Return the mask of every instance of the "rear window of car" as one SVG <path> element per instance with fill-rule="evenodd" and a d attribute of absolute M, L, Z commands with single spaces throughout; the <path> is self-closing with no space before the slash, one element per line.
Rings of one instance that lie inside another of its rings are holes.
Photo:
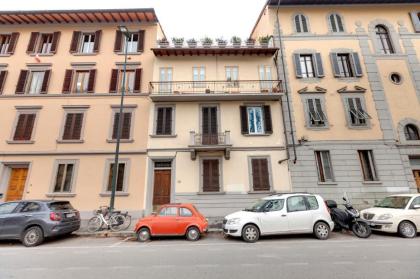
<path fill-rule="evenodd" d="M 319 205 L 317 200 L 315 196 L 307 196 L 306 198 L 308 202 L 309 210 L 315 210 L 319 208 Z"/>
<path fill-rule="evenodd" d="M 54 203 L 50 203 L 48 206 L 50 209 L 55 211 L 58 210 L 69 210 L 74 209 L 70 203 L 68 202 L 52 202 Z"/>

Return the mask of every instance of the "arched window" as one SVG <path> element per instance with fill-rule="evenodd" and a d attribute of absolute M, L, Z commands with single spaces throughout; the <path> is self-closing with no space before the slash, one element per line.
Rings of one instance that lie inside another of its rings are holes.
<path fill-rule="evenodd" d="M 406 140 L 420 140 L 420 137 L 418 129 L 415 125 L 411 124 L 407 124 L 404 128 L 404 132 Z"/>
<path fill-rule="evenodd" d="M 390 54 L 395 53 L 394 49 L 392 45 L 391 39 L 388 31 L 387 28 L 382 25 L 377 25 L 375 28 L 376 35 L 377 39 L 378 40 L 380 45 L 379 46 L 381 50 L 382 53 L 386 54 Z"/>
<path fill-rule="evenodd" d="M 331 14 L 329 17 L 329 19 L 332 33 L 333 32 L 344 32 L 344 28 L 341 16 L 337 14 Z"/>
<path fill-rule="evenodd" d="M 307 20 L 305 16 L 301 14 L 299 14 L 295 16 L 294 21 L 295 19 L 295 24 L 296 32 L 299 33 L 307 33 L 308 31 L 308 24 Z"/>

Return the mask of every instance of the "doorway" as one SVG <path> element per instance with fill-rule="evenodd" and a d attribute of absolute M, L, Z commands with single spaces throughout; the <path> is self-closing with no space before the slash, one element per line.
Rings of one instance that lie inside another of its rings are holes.
<path fill-rule="evenodd" d="M 152 210 L 155 211 L 162 205 L 170 203 L 171 199 L 172 165 L 171 161 L 155 161 L 154 164 L 154 172 L 153 193 Z"/>
<path fill-rule="evenodd" d="M 414 178 L 417 186 L 417 190 L 420 194 L 420 170 L 413 170 L 413 172 Z"/>
<path fill-rule="evenodd" d="M 8 183 L 6 196 L 5 201 L 9 201 L 20 200 L 22 199 L 25 187 L 28 172 L 28 168 L 26 167 L 20 167 L 18 168 L 11 168 L 10 175 Z"/>
<path fill-rule="evenodd" d="M 202 120 L 201 126 L 202 124 L 202 144 L 205 145 L 217 145 L 218 143 L 218 125 L 217 106 L 209 106 L 207 107 L 202 107 L 202 114 L 201 116 Z"/>

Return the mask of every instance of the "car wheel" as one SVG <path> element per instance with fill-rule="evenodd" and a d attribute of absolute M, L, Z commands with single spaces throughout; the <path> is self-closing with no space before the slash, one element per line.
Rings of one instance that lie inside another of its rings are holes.
<path fill-rule="evenodd" d="M 151 239 L 151 235 L 149 229 L 145 228 L 142 228 L 138 231 L 137 236 L 137 240 L 140 242 L 145 242 L 150 240 Z"/>
<path fill-rule="evenodd" d="M 410 222 L 406 221 L 404 221 L 400 223 L 398 227 L 398 231 L 401 236 L 405 238 L 414 238 L 417 234 L 417 230 L 415 226 Z"/>
<path fill-rule="evenodd" d="M 186 235 L 187 240 L 192 241 L 197 241 L 200 237 L 200 232 L 198 228 L 194 227 L 189 227 L 191 228 L 188 228 Z"/>
<path fill-rule="evenodd" d="M 252 243 L 256 242 L 259 238 L 260 234 L 259 230 L 255 225 L 249 224 L 244 227 L 242 231 L 242 236 L 243 240 L 247 242 Z"/>
<path fill-rule="evenodd" d="M 38 245 L 42 243 L 44 239 L 44 235 L 42 229 L 39 227 L 36 226 L 26 229 L 24 232 L 21 240 L 24 246 L 29 247 L 33 247 Z"/>
<path fill-rule="evenodd" d="M 329 238 L 330 232 L 330 228 L 326 223 L 322 222 L 317 222 L 314 227 L 314 233 L 317 238 L 321 240 L 325 240 Z"/>

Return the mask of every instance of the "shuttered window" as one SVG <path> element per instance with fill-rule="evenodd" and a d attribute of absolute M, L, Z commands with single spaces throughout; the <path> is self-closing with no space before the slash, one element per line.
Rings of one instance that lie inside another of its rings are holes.
<path fill-rule="evenodd" d="M 359 157 L 363 176 L 364 181 L 375 181 L 379 180 L 376 172 L 376 168 L 374 163 L 373 154 L 372 150 L 358 150 Z"/>
<path fill-rule="evenodd" d="M 64 140 L 80 140 L 81 138 L 81 134 L 83 123 L 84 114 L 82 113 L 67 113 L 64 125 L 63 133 L 62 138 Z"/>
<path fill-rule="evenodd" d="M 294 18 L 295 29 L 297 33 L 306 33 L 309 31 L 308 28 L 308 22 L 306 16 L 299 14 L 300 15 L 296 15 Z"/>
<path fill-rule="evenodd" d="M 14 53 L 19 36 L 19 33 L 15 32 L 11 34 L 6 34 L 0 35 L 0 55 L 5 55 L 10 54 L 10 55 Z"/>
<path fill-rule="evenodd" d="M 272 125 L 271 110 L 270 106 L 267 105 L 263 106 L 240 106 L 241 130 L 242 134 L 250 135 L 265 134 L 270 134 L 273 132 Z"/>
<path fill-rule="evenodd" d="M 414 29 L 415 32 L 420 33 L 420 11 L 411 11 L 410 14 L 412 22 Z"/>
<path fill-rule="evenodd" d="M 144 42 L 145 32 L 144 30 L 140 30 L 137 32 L 130 32 L 129 35 L 128 39 L 123 35 L 121 31 L 117 30 L 116 33 L 114 48 L 114 52 L 123 52 L 125 51 L 125 47 L 127 47 L 127 52 L 130 53 L 134 53 L 143 52 L 144 50 Z M 127 45 L 124 44 L 127 43 Z"/>
<path fill-rule="evenodd" d="M 330 56 L 333 68 L 334 76 L 337 77 L 360 77 L 363 75 L 359 57 L 358 53 L 355 52 L 351 53 L 331 53 Z"/>
<path fill-rule="evenodd" d="M 127 140 L 131 138 L 131 126 L 132 112 L 124 112 L 123 115 L 123 120 L 121 130 L 121 135 L 120 139 L 125 139 Z M 113 140 L 117 139 L 119 120 L 119 116 L 121 115 L 117 111 L 114 115 L 114 120 L 113 124 L 112 137 Z"/>
<path fill-rule="evenodd" d="M 318 177 L 320 182 L 325 182 L 332 181 L 334 180 L 333 175 L 331 161 L 330 156 L 330 152 L 328 151 L 315 151 L 315 154 L 318 171 Z"/>
<path fill-rule="evenodd" d="M 404 132 L 406 140 L 413 140 L 417 141 L 420 140 L 420 136 L 418 128 L 413 124 L 408 124 L 404 126 Z"/>
<path fill-rule="evenodd" d="M 320 53 L 311 53 L 307 54 L 294 54 L 294 58 L 295 72 L 297 78 L 307 78 L 320 77 L 318 78 L 324 77 L 324 70 L 321 55 Z"/>
<path fill-rule="evenodd" d="M 30 38 L 27 49 L 27 53 L 31 54 L 35 53 L 44 54 L 51 54 L 56 53 L 59 37 L 60 39 L 60 32 L 49 33 L 45 33 L 41 34 L 38 32 L 32 32 Z"/>
<path fill-rule="evenodd" d="M 327 119 L 322 107 L 322 102 L 320 98 L 312 98 L 306 100 L 307 106 L 308 116 L 309 122 L 309 126 L 316 127 L 324 127 L 326 124 Z"/>
<path fill-rule="evenodd" d="M 271 188 L 270 183 L 269 172 L 268 163 L 268 159 L 266 158 L 252 158 L 251 161 L 252 184 L 252 186 L 253 191 L 269 191 Z"/>
<path fill-rule="evenodd" d="M 36 115 L 35 113 L 19 113 L 17 122 L 13 139 L 15 141 L 27 141 L 31 140 L 33 128 L 34 128 L 34 124 Z"/>
<path fill-rule="evenodd" d="M 202 184 L 203 192 L 220 192 L 220 176 L 219 163 L 219 159 L 203 159 L 202 162 Z"/>
<path fill-rule="evenodd" d="M 340 15 L 336 14 L 333 14 L 329 15 L 329 21 L 332 33 L 333 32 L 344 32 L 344 28 L 342 19 Z"/>
<path fill-rule="evenodd" d="M 74 163 L 59 163 L 57 167 L 56 180 L 55 178 L 54 191 L 56 193 L 69 193 L 71 192 L 73 176 L 75 165 Z"/>
<path fill-rule="evenodd" d="M 65 75 L 63 86 L 63 93 L 67 94 L 72 93 L 80 94 L 81 93 L 93 93 L 94 91 L 96 79 L 96 69 L 88 70 L 74 70 L 68 69 L 70 70 L 66 70 Z"/>
<path fill-rule="evenodd" d="M 375 28 L 375 32 L 377 40 L 379 43 L 379 45 L 381 53 L 386 54 L 394 54 L 395 52 L 390 35 L 388 30 L 385 26 L 381 25 L 377 25 Z"/>
<path fill-rule="evenodd" d="M 3 92 L 4 87 L 6 80 L 8 72 L 7 70 L 1 70 L 0 73 L 0 94 L 4 93 Z"/>
<path fill-rule="evenodd" d="M 18 94 L 43 94 L 47 93 L 48 89 L 49 81 L 51 73 L 51 70 L 39 71 L 35 71 L 21 70 L 18 81 L 15 93 Z"/>
<path fill-rule="evenodd" d="M 155 134 L 158 135 L 172 135 L 172 126 L 173 122 L 172 118 L 173 114 L 173 108 L 171 107 L 158 107 L 156 110 L 156 123 Z"/>
<path fill-rule="evenodd" d="M 70 53 L 75 53 L 90 54 L 99 52 L 100 43 L 102 31 L 100 30 L 97 31 L 93 33 L 83 33 L 79 31 L 74 31 L 70 47 Z"/>
<path fill-rule="evenodd" d="M 346 100 L 348 108 L 348 113 L 351 127 L 352 126 L 367 126 L 367 120 L 371 118 L 369 114 L 365 111 L 364 106 L 362 103 L 362 99 L 359 97 L 347 97 Z"/>
<path fill-rule="evenodd" d="M 116 190 L 118 192 L 123 192 L 125 189 L 124 184 L 124 180 L 126 167 L 126 163 L 120 163 L 119 162 L 117 171 Z M 114 163 L 111 163 L 110 165 L 109 163 L 108 176 L 107 191 L 110 192 L 112 191 L 112 185 L 113 171 Z"/>

